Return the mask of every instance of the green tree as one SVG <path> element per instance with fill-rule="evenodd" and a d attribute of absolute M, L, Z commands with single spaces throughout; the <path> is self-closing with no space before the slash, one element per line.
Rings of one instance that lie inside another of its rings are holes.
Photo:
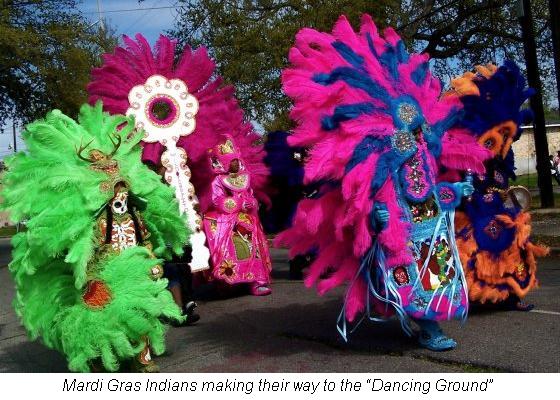
<path fill-rule="evenodd" d="M 100 60 L 100 54 L 113 48 L 116 42 L 111 33 L 90 24 L 77 9 L 77 2 L 73 0 L 55 0 L 9 1 L 0 1 L 0 127 L 9 119 L 25 123 L 44 115 L 48 109 L 58 108 L 68 115 L 77 115 L 78 107 L 88 99 L 85 89 L 92 66 Z"/>
<path fill-rule="evenodd" d="M 445 81 L 470 69 L 475 65 L 492 61 L 499 63 L 506 59 L 512 59 L 523 65 L 523 46 L 517 17 L 516 0 L 384 0 L 378 1 L 362 0 L 179 0 L 179 13 L 175 27 L 170 33 L 184 44 L 207 46 L 217 61 L 220 73 L 237 88 L 237 96 L 250 117 L 261 122 L 268 129 L 289 129 L 287 114 L 289 100 L 281 93 L 280 70 L 287 65 L 287 56 L 297 31 L 303 27 L 311 27 L 328 32 L 339 16 L 345 13 L 356 28 L 361 13 L 370 13 L 380 28 L 389 25 L 396 27 L 410 48 L 419 52 L 428 52 L 434 59 L 435 73 Z M 533 5 L 537 38 L 545 87 L 553 88 L 552 49 L 548 25 L 547 0 L 534 0 Z M 553 91 L 549 91 L 549 98 L 553 97 Z"/>
<path fill-rule="evenodd" d="M 434 64 L 436 74 L 446 81 L 479 64 L 484 64 L 491 61 L 498 64 L 507 59 L 515 61 L 522 66 L 525 64 L 521 31 L 518 19 L 518 0 L 407 0 L 402 2 L 392 15 L 389 23 L 397 28 L 407 43 L 411 45 L 415 51 L 426 52 L 435 59 Z M 532 9 L 535 22 L 534 28 L 540 63 L 543 85 L 547 89 L 543 95 L 549 102 L 555 95 L 553 53 L 547 0 L 532 0 Z"/>
<path fill-rule="evenodd" d="M 288 52 L 294 41 L 295 34 L 303 27 L 312 27 L 330 32 L 333 24 L 343 12 L 356 27 L 361 14 L 368 11 L 383 26 L 393 1 L 389 0 L 372 1 L 368 0 L 258 0 L 254 1 L 240 0 L 181 0 L 176 26 L 170 33 L 182 43 L 194 46 L 205 45 L 218 62 L 219 71 L 224 77 L 226 81 L 235 85 L 237 97 L 250 118 L 260 121 L 268 129 L 286 128 L 288 124 L 287 111 L 289 107 L 289 100 L 282 94 L 279 76 L 281 69 L 287 65 Z"/>

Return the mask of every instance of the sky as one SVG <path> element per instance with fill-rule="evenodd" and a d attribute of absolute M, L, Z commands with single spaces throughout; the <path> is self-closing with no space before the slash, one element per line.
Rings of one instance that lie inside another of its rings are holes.
<path fill-rule="evenodd" d="M 160 33 L 172 28 L 177 13 L 175 8 L 176 0 L 145 0 L 139 3 L 138 0 L 99 0 L 105 23 L 112 28 L 119 37 L 124 34 L 133 36 L 140 31 L 152 44 L 156 41 Z M 11 123 L 8 123 L 0 137 L 0 160 L 13 153 L 13 136 Z M 99 23 L 98 0 L 83 0 L 79 6 L 84 16 L 93 23 Z M 21 128 L 17 127 L 17 149 L 22 150 L 25 145 L 19 134 Z"/>
<path fill-rule="evenodd" d="M 158 38 L 159 34 L 172 27 L 177 13 L 175 5 L 177 4 L 177 0 L 145 0 L 139 3 L 138 0 L 99 0 L 101 7 L 101 12 L 107 24 L 114 29 L 116 34 L 120 36 L 124 34 L 133 36 L 140 31 L 152 44 Z M 93 23 L 99 20 L 98 5 L 98 0 L 83 0 L 80 9 L 86 18 Z"/>

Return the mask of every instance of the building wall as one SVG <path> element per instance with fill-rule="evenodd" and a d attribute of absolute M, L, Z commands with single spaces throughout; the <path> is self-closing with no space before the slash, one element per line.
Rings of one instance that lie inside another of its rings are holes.
<path fill-rule="evenodd" d="M 534 142 L 533 129 L 529 128 L 524 130 L 519 140 L 513 144 L 513 149 L 515 156 L 516 175 L 522 175 L 532 173 L 536 173 L 536 154 Z M 553 155 L 560 150 L 560 125 L 551 125 L 547 127 L 547 137 L 549 153 Z"/>

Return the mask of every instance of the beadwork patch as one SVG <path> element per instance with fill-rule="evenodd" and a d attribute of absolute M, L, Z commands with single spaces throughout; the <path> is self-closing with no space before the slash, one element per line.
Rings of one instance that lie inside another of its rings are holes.
<path fill-rule="evenodd" d="M 392 146 L 401 156 L 405 156 L 409 154 L 413 154 L 416 150 L 416 144 L 415 139 L 412 133 L 407 131 L 398 131 L 393 135 L 391 137 L 391 142 Z"/>
<path fill-rule="evenodd" d="M 439 196 L 440 202 L 447 205 L 450 204 L 454 203 L 456 199 L 456 195 L 455 193 L 450 187 L 446 186 L 440 186 L 439 191 Z"/>
<path fill-rule="evenodd" d="M 401 266 L 394 268 L 393 273 L 393 277 L 396 283 L 400 286 L 401 286 L 409 284 L 410 280 L 408 273 L 405 267 Z"/>
<path fill-rule="evenodd" d="M 418 111 L 416 107 L 412 104 L 408 103 L 401 103 L 398 107 L 397 113 L 400 120 L 407 124 L 411 124 L 418 115 Z"/>
<path fill-rule="evenodd" d="M 109 290 L 104 282 L 96 280 L 92 280 L 87 283 L 87 286 L 82 298 L 85 304 L 92 308 L 100 308 L 104 306 L 109 303 L 111 299 L 111 295 Z"/>
<path fill-rule="evenodd" d="M 234 263 L 230 260 L 224 260 L 220 266 L 219 267 L 219 274 L 223 276 L 228 278 L 232 278 L 236 276 L 236 264 Z"/>
<path fill-rule="evenodd" d="M 437 206 L 432 196 L 424 202 L 410 205 L 410 211 L 412 215 L 412 219 L 414 223 L 421 223 L 434 218 L 439 215 Z"/>
<path fill-rule="evenodd" d="M 485 226 L 484 231 L 487 235 L 493 239 L 497 239 L 502 231 L 502 227 L 498 224 L 496 220 L 492 220 Z"/>
<path fill-rule="evenodd" d="M 417 262 L 419 270 L 423 267 L 425 260 L 429 257 L 426 269 L 422 271 L 421 278 L 423 289 L 428 291 L 435 290 L 441 286 L 448 284 L 455 277 L 455 271 L 453 265 L 454 260 L 453 260 L 448 241 L 443 238 L 439 238 L 434 245 L 431 254 L 428 254 L 429 250 L 429 246 L 428 243 L 422 243 L 420 256 Z"/>

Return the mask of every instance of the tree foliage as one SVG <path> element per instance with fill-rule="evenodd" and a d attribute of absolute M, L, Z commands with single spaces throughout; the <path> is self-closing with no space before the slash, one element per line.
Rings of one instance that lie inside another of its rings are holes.
<path fill-rule="evenodd" d="M 76 8 L 76 0 L 35 0 L 33 1 L 0 1 L 0 127 L 9 119 L 25 123 L 44 115 L 48 109 L 58 108 L 68 115 L 76 115 L 80 105 L 87 100 L 85 89 L 92 66 L 99 61 L 99 55 L 115 46 L 116 40 L 109 33 L 89 24 Z"/>
<path fill-rule="evenodd" d="M 490 62 L 501 63 L 508 58 L 524 66 L 523 42 L 518 17 L 518 2 L 513 0 L 409 0 L 401 2 L 390 21 L 415 51 L 426 52 L 435 59 L 435 71 L 442 79 L 447 80 L 460 74 L 478 64 Z M 540 61 L 540 67 L 549 99 L 554 96 L 554 84 L 553 53 L 547 0 L 535 0 L 531 2 L 535 24 L 534 29 Z"/>
<path fill-rule="evenodd" d="M 375 16 L 378 21 L 386 21 L 390 0 L 373 1 L 369 0 L 258 0 L 254 1 L 238 0 L 184 0 L 179 2 L 181 6 L 175 27 L 171 34 L 176 37 L 184 44 L 207 46 L 218 63 L 219 71 L 228 82 L 235 85 L 237 97 L 250 118 L 262 122 L 267 129 L 286 128 L 288 121 L 286 112 L 289 108 L 289 100 L 282 94 L 280 80 L 280 71 L 287 63 L 288 52 L 294 41 L 294 36 L 301 28 L 306 26 L 328 31 L 342 12 L 357 26 L 361 13 L 367 12 Z"/>
<path fill-rule="evenodd" d="M 357 29 L 360 14 L 365 13 L 372 15 L 380 28 L 389 25 L 394 26 L 404 38 L 410 48 L 420 52 L 428 52 L 434 59 L 435 72 L 445 81 L 478 64 L 493 61 L 499 63 L 506 59 L 511 59 L 523 65 L 523 46 L 517 16 L 517 1 L 513 0 L 341 0 L 179 0 L 179 13 L 175 27 L 170 33 L 184 44 L 207 46 L 217 60 L 220 73 L 237 88 L 237 96 L 251 118 L 260 121 L 268 129 L 289 128 L 286 110 L 290 109 L 288 99 L 282 94 L 279 77 L 281 69 L 286 66 L 288 52 L 293 43 L 296 32 L 303 27 L 312 27 L 329 32 L 340 14 L 346 14 Z M 533 9 L 536 24 L 535 28 L 545 86 L 551 88 L 553 75 L 552 48 L 548 26 L 547 0 L 534 0 Z M 549 99 L 554 92 L 549 91 Z"/>

